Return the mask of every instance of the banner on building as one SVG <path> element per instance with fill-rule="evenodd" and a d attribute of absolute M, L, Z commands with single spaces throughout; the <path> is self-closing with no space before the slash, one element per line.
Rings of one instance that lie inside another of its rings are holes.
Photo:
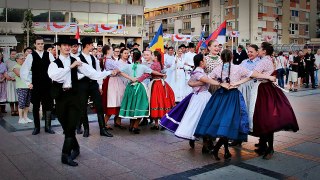
<path fill-rule="evenodd" d="M 174 42 L 191 42 L 192 36 L 193 35 L 189 35 L 173 34 L 168 34 L 164 33 L 163 36 L 164 39 L 166 39 L 170 40 Z"/>
<path fill-rule="evenodd" d="M 85 32 L 89 32 L 106 33 L 123 33 L 124 29 L 124 26 L 122 25 L 116 25 L 100 24 L 84 24 L 84 28 L 83 31 Z"/>
<path fill-rule="evenodd" d="M 71 33 L 75 33 L 77 29 L 77 24 L 75 23 L 56 22 L 49 22 L 51 23 L 45 22 L 35 22 L 33 23 L 34 31 L 39 31 L 60 32 Z"/>
<path fill-rule="evenodd" d="M 272 42 L 274 38 L 272 35 L 265 35 L 263 39 L 264 41 L 268 42 Z"/>

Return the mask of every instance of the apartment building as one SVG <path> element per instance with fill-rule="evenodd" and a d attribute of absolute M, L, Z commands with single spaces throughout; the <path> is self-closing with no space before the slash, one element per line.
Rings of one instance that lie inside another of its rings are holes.
<path fill-rule="evenodd" d="M 194 1 L 190 0 L 179 4 L 175 4 L 167 6 L 149 10 L 145 12 L 146 23 L 148 27 L 150 40 L 160 24 L 163 23 L 164 28 L 164 32 L 170 33 L 181 34 L 199 35 L 204 24 L 207 25 L 206 31 L 206 36 L 218 27 L 221 22 L 227 20 L 227 31 L 239 31 L 239 37 L 234 39 L 234 44 L 239 44 L 254 43 L 258 44 L 264 41 L 268 41 L 274 44 L 305 44 L 312 38 L 316 37 L 317 29 L 317 3 L 320 4 L 315 0 L 227 0 L 214 0 Z M 227 43 L 231 45 L 231 38 L 227 38 Z"/>
<path fill-rule="evenodd" d="M 201 32 L 204 25 L 206 26 L 206 31 L 205 35 L 208 36 L 210 23 L 210 0 L 190 0 L 185 2 L 157 8 L 151 9 L 147 9 L 144 14 L 146 20 L 146 24 L 148 37 L 147 39 L 151 40 L 154 36 L 161 22 L 163 26 L 163 33 L 173 34 L 196 35 L 200 35 Z"/>
<path fill-rule="evenodd" d="M 81 30 L 80 37 L 91 36 L 96 43 L 99 39 L 100 40 L 117 44 L 121 42 L 130 41 L 141 43 L 142 41 L 143 17 L 145 2 L 145 0 L 0 0 L 0 35 L 14 35 L 19 43 L 24 38 L 23 34 L 22 23 L 24 19 L 24 12 L 30 8 L 33 15 L 33 22 L 42 23 L 73 23 L 78 24 Z M 91 32 L 83 31 L 84 28 L 93 24 L 104 25 L 105 24 L 116 27 L 118 25 L 122 27 L 121 33 L 115 33 Z M 51 31 L 35 31 L 35 33 L 44 37 L 46 43 L 53 43 L 55 38 L 55 33 Z M 57 36 L 69 35 L 74 37 L 75 32 L 59 32 Z"/>

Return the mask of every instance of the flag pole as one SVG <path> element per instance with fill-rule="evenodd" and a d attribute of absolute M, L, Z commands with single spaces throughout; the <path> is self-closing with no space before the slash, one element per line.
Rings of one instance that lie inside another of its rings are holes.
<path fill-rule="evenodd" d="M 234 42 L 233 44 L 234 38 L 232 35 L 232 42 L 231 47 L 232 45 L 231 50 L 233 53 L 233 48 Z"/>
<path fill-rule="evenodd" d="M 58 49 L 57 44 L 55 45 L 56 53 L 56 57 L 58 57 Z M 58 35 L 56 31 L 55 33 L 56 44 L 58 42 Z"/>

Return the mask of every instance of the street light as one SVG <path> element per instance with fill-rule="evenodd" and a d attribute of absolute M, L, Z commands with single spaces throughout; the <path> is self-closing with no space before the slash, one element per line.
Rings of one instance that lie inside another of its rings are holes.
<path fill-rule="evenodd" d="M 278 43 L 278 41 L 279 37 L 278 39 L 279 33 L 278 34 L 279 27 L 278 22 L 279 24 L 279 17 L 276 17 L 275 19 L 276 23 L 276 27 L 275 25 L 277 32 L 276 30 L 277 35 L 276 38 L 277 36 L 276 43 L 277 45 Z"/>

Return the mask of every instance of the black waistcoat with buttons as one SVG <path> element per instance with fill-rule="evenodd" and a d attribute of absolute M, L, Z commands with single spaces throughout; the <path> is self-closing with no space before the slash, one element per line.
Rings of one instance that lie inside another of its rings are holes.
<path fill-rule="evenodd" d="M 63 83 L 59 83 L 55 81 L 52 82 L 51 94 L 52 98 L 56 99 L 57 98 L 63 93 Z M 72 68 L 71 71 L 71 86 L 72 86 L 70 91 L 72 91 L 72 93 L 77 93 L 78 85 L 78 79 L 77 72 L 77 68 Z M 62 61 L 58 58 L 53 62 L 57 64 L 58 68 L 64 68 Z M 77 60 L 76 59 L 70 56 L 71 62 L 70 64 Z"/>
<path fill-rule="evenodd" d="M 90 78 L 86 77 L 83 78 L 79 81 L 91 83 L 97 83 L 97 81 L 95 80 L 91 80 Z M 94 56 L 90 55 L 92 63 L 92 67 L 96 70 L 96 62 Z M 84 54 L 80 54 L 79 56 L 80 60 L 84 63 L 89 64 L 83 55 Z"/>
<path fill-rule="evenodd" d="M 48 68 L 51 62 L 50 61 L 49 56 L 49 52 L 43 52 L 43 54 L 42 58 L 40 57 L 38 53 L 34 51 L 32 54 L 33 60 L 31 69 L 32 73 L 32 78 L 33 90 L 38 91 L 36 90 L 41 90 L 41 92 L 50 89 L 52 82 L 48 75 Z"/>

